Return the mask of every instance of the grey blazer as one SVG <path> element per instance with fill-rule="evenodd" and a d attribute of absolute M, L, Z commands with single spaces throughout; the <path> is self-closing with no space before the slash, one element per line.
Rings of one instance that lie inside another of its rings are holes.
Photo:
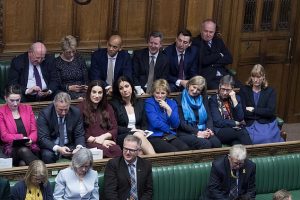
<path fill-rule="evenodd" d="M 57 176 L 55 180 L 55 187 L 53 196 L 55 200 L 67 200 L 71 199 L 92 200 L 99 200 L 99 195 L 98 176 L 97 171 L 90 169 L 84 177 L 83 180 L 83 184 L 86 189 L 88 192 L 82 197 L 80 196 L 80 192 L 79 179 L 74 170 L 70 167 L 67 168 L 62 170 L 61 170 Z"/>

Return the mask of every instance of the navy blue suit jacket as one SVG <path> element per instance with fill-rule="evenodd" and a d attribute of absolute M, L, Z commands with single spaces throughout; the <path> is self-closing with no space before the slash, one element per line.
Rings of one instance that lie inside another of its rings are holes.
<path fill-rule="evenodd" d="M 212 166 L 208 186 L 206 191 L 206 195 L 205 200 L 229 200 L 229 195 L 231 183 L 231 170 L 227 154 L 226 156 L 222 156 L 214 161 L 212 164 Z M 250 197 L 251 199 L 255 199 L 256 194 L 255 183 L 256 165 L 250 159 L 245 159 L 244 164 L 239 170 L 239 179 L 238 177 L 239 182 L 238 186 L 239 196 L 245 195 Z"/>
<path fill-rule="evenodd" d="M 149 73 L 149 62 L 150 64 L 149 57 L 149 51 L 148 47 L 143 49 L 134 51 L 133 62 L 133 77 L 134 85 L 139 86 L 141 86 L 144 90 L 147 88 L 143 87 L 147 84 Z M 168 58 L 164 52 L 159 52 L 158 56 L 157 56 L 155 64 L 153 81 L 157 80 L 158 79 L 167 79 L 169 71 L 169 67 Z"/>
<path fill-rule="evenodd" d="M 90 81 L 95 80 L 101 80 L 105 82 L 106 82 L 107 76 L 107 67 L 108 63 L 107 50 L 106 48 L 101 48 L 96 51 L 92 54 L 91 61 L 91 66 L 89 71 L 89 75 Z M 114 71 L 114 80 L 117 80 L 120 76 L 124 75 L 130 78 L 132 78 L 132 65 L 130 56 L 127 51 L 122 50 L 120 51 L 119 51 L 116 59 Z"/>
<path fill-rule="evenodd" d="M 184 59 L 184 70 L 185 80 L 188 80 L 194 76 L 197 75 L 198 59 L 198 50 L 196 47 L 192 46 L 188 48 L 187 48 L 185 52 Z M 174 85 L 178 79 L 179 67 L 178 57 L 176 49 L 175 43 L 165 48 L 164 52 L 165 52 L 169 59 L 169 72 L 168 81 L 169 83 L 172 88 L 171 84 Z"/>
<path fill-rule="evenodd" d="M 262 124 L 270 123 L 274 121 L 276 118 L 275 114 L 276 102 L 276 95 L 275 90 L 269 87 L 266 88 L 261 90 L 260 95 L 258 102 L 259 103 L 255 106 L 253 93 L 252 88 L 251 86 L 244 86 L 246 87 L 242 88 L 241 93 L 242 101 L 245 115 L 245 119 L 247 126 L 250 126 L 255 120 Z M 254 107 L 254 111 L 250 112 L 246 110 L 246 107 Z"/>
<path fill-rule="evenodd" d="M 29 63 L 28 52 L 26 52 L 16 57 L 12 60 L 8 75 L 8 83 L 9 85 L 14 84 L 19 84 L 21 87 L 23 95 L 25 95 L 26 87 L 27 87 L 29 68 Z M 58 88 L 58 76 L 54 62 L 54 56 L 52 55 L 46 55 L 45 60 L 40 64 L 41 72 L 46 84 L 47 84 L 47 88 L 51 90 L 54 95 Z"/>

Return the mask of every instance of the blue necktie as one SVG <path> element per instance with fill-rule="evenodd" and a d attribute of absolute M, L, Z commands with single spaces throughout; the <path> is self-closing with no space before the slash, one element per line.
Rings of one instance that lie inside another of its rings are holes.
<path fill-rule="evenodd" d="M 130 177 L 131 188 L 130 191 L 130 200 L 138 200 L 137 191 L 137 186 L 135 177 L 134 164 L 128 164 Z"/>

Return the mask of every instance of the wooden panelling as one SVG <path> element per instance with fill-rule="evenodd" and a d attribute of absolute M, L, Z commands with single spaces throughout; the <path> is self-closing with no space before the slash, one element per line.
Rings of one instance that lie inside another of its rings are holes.
<path fill-rule="evenodd" d="M 283 38 L 271 38 L 267 40 L 266 45 L 266 60 L 272 62 L 284 62 L 287 60 L 287 56 L 288 52 L 289 41 L 287 37 Z"/>
<path fill-rule="evenodd" d="M 261 50 L 261 40 L 249 40 L 245 41 L 241 41 L 240 48 L 240 49 L 239 61 L 242 63 L 253 62 L 251 63 L 259 62 L 260 58 Z"/>
<path fill-rule="evenodd" d="M 112 10 L 109 4 L 110 0 L 103 0 L 99 1 L 91 1 L 91 3 L 87 5 L 82 6 L 77 4 L 75 7 L 76 18 L 75 23 L 75 28 L 74 26 L 75 31 L 74 36 L 78 38 L 79 44 L 79 49 L 93 49 L 105 46 L 109 28 L 108 18 L 112 16 Z"/>
<path fill-rule="evenodd" d="M 130 47 L 135 46 L 140 46 L 145 44 L 145 38 L 147 34 L 149 21 L 146 19 L 148 18 L 150 9 L 148 9 L 148 6 L 150 2 L 150 0 L 122 0 L 120 1 L 120 5 L 119 34 L 126 39 L 123 40 L 123 45 Z"/>
<path fill-rule="evenodd" d="M 35 39 L 36 37 L 36 33 L 38 26 L 37 13 L 38 7 L 37 9 L 37 4 L 35 0 L 17 1 L 4 0 L 3 19 L 3 41 L 5 46 L 4 51 L 5 52 L 18 51 L 16 50 L 22 51 L 26 50 Z"/>
<path fill-rule="evenodd" d="M 202 21 L 207 18 L 212 18 L 213 14 L 213 11 L 214 1 L 200 0 L 189 0 L 187 5 L 187 9 L 186 14 L 187 12 L 187 22 L 186 27 L 191 31 L 194 36 L 198 35 L 200 33 L 201 25 Z"/>
<path fill-rule="evenodd" d="M 41 0 L 41 9 L 42 11 L 40 19 L 41 20 L 40 25 L 40 33 L 39 39 L 41 39 L 49 49 L 57 48 L 59 44 L 60 39 L 65 35 L 72 34 L 73 20 L 73 0 L 63 0 L 65 1 L 57 0 Z"/>

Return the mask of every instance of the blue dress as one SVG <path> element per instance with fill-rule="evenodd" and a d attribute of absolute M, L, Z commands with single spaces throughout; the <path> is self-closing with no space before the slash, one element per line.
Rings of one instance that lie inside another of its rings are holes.
<path fill-rule="evenodd" d="M 252 124 L 252 125 L 246 127 L 246 128 L 253 143 L 254 144 L 272 143 L 277 142 L 283 142 L 283 140 L 280 135 L 280 131 L 277 122 L 276 118 L 275 120 L 269 123 L 259 123 L 256 119 Z M 253 92 L 253 94 L 255 106 L 257 106 L 260 95 L 260 92 Z"/>

